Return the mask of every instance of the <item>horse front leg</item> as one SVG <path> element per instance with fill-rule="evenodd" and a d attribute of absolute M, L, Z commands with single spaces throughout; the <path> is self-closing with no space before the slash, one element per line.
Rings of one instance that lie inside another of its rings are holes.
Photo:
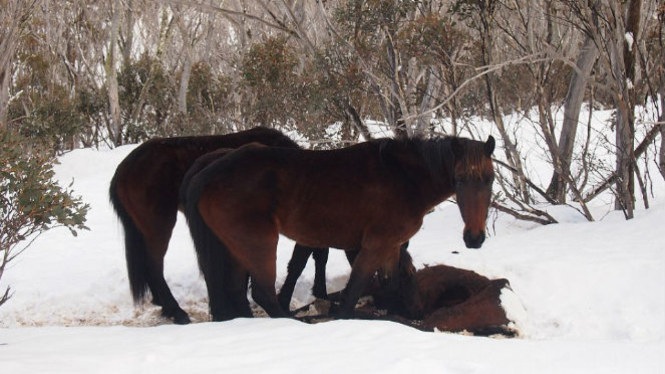
<path fill-rule="evenodd" d="M 296 243 L 292 256 L 287 266 L 287 275 L 278 295 L 278 301 L 283 310 L 288 312 L 290 309 L 290 302 L 298 279 L 302 273 L 310 256 L 311 256 L 314 251 L 312 248 L 303 246 Z"/>
<path fill-rule="evenodd" d="M 390 250 L 381 249 L 381 247 L 376 248 L 364 248 L 359 251 L 353 262 L 350 278 L 344 291 L 342 304 L 336 314 L 340 318 L 348 318 L 352 316 L 356 303 L 362 295 L 374 274 L 379 268 L 384 267 L 386 263 L 393 264 L 389 266 L 396 266 L 399 254 L 399 248 L 385 247 Z"/>
<path fill-rule="evenodd" d="M 400 247 L 399 261 L 395 269 L 382 269 L 388 278 L 382 285 L 382 294 L 386 295 L 389 302 L 387 308 L 389 312 L 399 314 L 412 319 L 423 319 L 423 305 L 417 281 L 416 270 L 413 264 L 412 259 L 407 250 L 408 241 Z"/>
<path fill-rule="evenodd" d="M 328 299 L 328 296 L 326 284 L 326 268 L 328 260 L 329 254 L 329 248 L 321 248 L 319 249 L 314 249 L 313 256 L 315 264 L 315 274 L 314 283 L 312 287 L 312 293 L 316 298 L 323 299 Z"/>

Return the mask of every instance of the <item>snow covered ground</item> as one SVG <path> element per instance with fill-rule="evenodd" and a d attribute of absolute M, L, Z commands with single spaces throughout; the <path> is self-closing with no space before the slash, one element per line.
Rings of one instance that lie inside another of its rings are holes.
<path fill-rule="evenodd" d="M 91 205 L 87 230 L 75 238 L 66 230 L 53 230 L 40 237 L 5 273 L 1 288 L 11 285 L 15 296 L 0 309 L 0 370 L 4 373 L 185 373 L 207 372 L 242 373 L 358 373 L 665 373 L 665 241 L 663 235 L 665 216 L 665 185 L 659 175 L 653 174 L 655 196 L 648 211 L 638 204 L 635 220 L 625 221 L 622 215 L 600 201 L 592 207 L 597 222 L 588 222 L 570 206 L 547 209 L 562 223 L 543 227 L 500 215 L 488 221 L 491 235 L 480 250 L 465 249 L 462 239 L 462 221 L 456 206 L 447 201 L 426 217 L 422 230 L 413 239 L 409 249 L 418 267 L 440 263 L 470 269 L 491 278 L 508 278 L 515 294 L 504 302 L 521 336 L 513 339 L 486 338 L 444 333 L 425 333 L 395 323 L 368 321 L 338 321 L 309 325 L 286 319 L 253 318 L 220 323 L 208 323 L 206 295 L 184 219 L 180 216 L 166 259 L 166 279 L 182 307 L 192 316 L 194 324 L 177 327 L 159 316 L 159 309 L 148 305 L 136 309 L 132 303 L 125 269 L 122 230 L 108 202 L 108 184 L 115 167 L 136 146 L 124 146 L 114 150 L 78 150 L 63 156 L 56 168 L 57 176 L 65 185 L 74 180 L 73 188 Z M 328 286 L 331 291 L 342 289 L 348 277 L 349 267 L 341 251 L 334 251 L 328 264 Z M 313 267 L 310 262 L 297 287 L 293 307 L 312 301 L 309 290 L 313 281 Z M 278 246 L 278 287 L 283 282 L 293 243 L 283 238 Z"/>

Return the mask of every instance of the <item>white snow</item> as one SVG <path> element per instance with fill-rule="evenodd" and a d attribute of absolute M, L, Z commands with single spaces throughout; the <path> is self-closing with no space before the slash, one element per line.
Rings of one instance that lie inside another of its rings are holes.
<path fill-rule="evenodd" d="M 631 32 L 626 32 L 625 34 L 625 38 L 626 42 L 628 45 L 628 50 L 632 52 L 632 48 L 634 41 L 633 33 Z"/>
<path fill-rule="evenodd" d="M 630 90 L 630 89 L 634 89 L 634 86 L 632 80 L 630 78 L 626 78 L 626 88 Z"/>
<path fill-rule="evenodd" d="M 462 239 L 462 221 L 456 206 L 447 201 L 426 217 L 422 230 L 414 237 L 409 248 L 417 267 L 440 263 L 473 270 L 491 278 L 508 278 L 513 292 L 503 292 L 502 301 L 521 336 L 513 339 L 486 338 L 444 333 L 425 333 L 392 322 L 338 321 L 310 325 L 287 319 L 254 318 L 218 323 L 208 323 L 206 294 L 184 219 L 180 215 L 166 259 L 165 276 L 176 298 L 195 323 L 179 327 L 160 317 L 158 308 L 148 305 L 136 309 L 131 301 L 125 267 L 122 230 L 107 200 L 108 183 L 116 165 L 136 146 L 124 146 L 114 150 L 78 150 L 65 155 L 55 167 L 58 179 L 74 188 L 92 206 L 88 219 L 89 230 L 75 238 L 65 229 L 49 231 L 41 237 L 6 270 L 0 289 L 10 285 L 16 294 L 0 310 L 0 370 L 4 373 L 211 373 L 356 373 L 664 373 L 665 369 L 665 243 L 662 232 L 665 219 L 665 184 L 657 172 L 652 173 L 654 188 L 648 211 L 639 202 L 635 220 L 625 221 L 621 212 L 611 211 L 600 198 L 592 209 L 597 222 L 588 222 L 571 207 L 548 207 L 561 224 L 541 226 L 500 214 L 488 221 L 491 235 L 480 250 L 465 249 Z M 350 269 L 342 252 L 334 251 L 328 264 L 328 288 L 333 291 L 343 288 Z M 293 307 L 312 301 L 310 294 L 314 270 L 310 262 L 295 291 Z M 283 282 L 293 243 L 283 238 L 278 247 L 278 288 Z M 536 140 L 522 139 L 523 148 Z M 537 157 L 529 156 L 529 162 L 538 162 Z M 541 179 L 550 177 L 544 170 Z"/>

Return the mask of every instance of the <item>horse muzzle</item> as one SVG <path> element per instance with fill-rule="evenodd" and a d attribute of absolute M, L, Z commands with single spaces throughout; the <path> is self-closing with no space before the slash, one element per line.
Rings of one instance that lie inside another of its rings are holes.
<path fill-rule="evenodd" d="M 477 234 L 473 234 L 470 230 L 465 230 L 463 235 L 463 239 L 467 248 L 471 248 L 476 249 L 480 248 L 485 240 L 485 233 L 481 231 Z"/>

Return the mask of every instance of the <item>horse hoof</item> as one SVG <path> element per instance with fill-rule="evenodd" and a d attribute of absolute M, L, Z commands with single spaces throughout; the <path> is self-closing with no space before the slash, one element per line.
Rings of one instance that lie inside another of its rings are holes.
<path fill-rule="evenodd" d="M 284 297 L 280 298 L 280 295 L 278 295 L 278 302 L 281 308 L 285 311 L 290 312 L 290 300 L 286 300 Z"/>
<path fill-rule="evenodd" d="M 162 316 L 169 318 L 173 320 L 174 324 L 183 325 L 185 325 L 191 323 L 191 321 L 187 313 L 181 310 L 173 312 L 169 312 L 165 310 L 162 310 Z"/>
<path fill-rule="evenodd" d="M 190 318 L 185 314 L 184 316 L 174 317 L 174 324 L 180 325 L 184 325 L 192 323 L 191 322 Z"/>

